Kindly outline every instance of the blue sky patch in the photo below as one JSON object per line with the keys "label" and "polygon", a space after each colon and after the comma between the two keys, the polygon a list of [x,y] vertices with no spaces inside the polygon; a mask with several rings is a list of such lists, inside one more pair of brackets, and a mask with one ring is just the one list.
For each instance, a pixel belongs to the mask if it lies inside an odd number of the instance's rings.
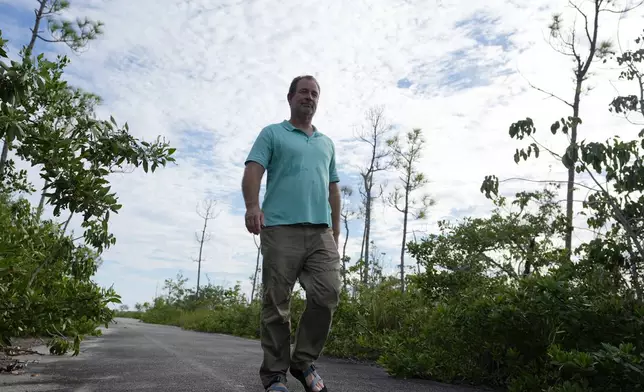
{"label": "blue sky patch", "polygon": [[494,31],[500,20],[500,17],[492,18],[482,13],[477,13],[469,18],[456,22],[454,27],[458,29],[463,29],[467,31],[467,36],[475,40],[479,45],[486,46],[501,46],[504,51],[512,50],[513,46],[510,40],[513,33],[498,33]]}
{"label": "blue sky patch", "polygon": [[[0,6],[0,25],[4,38],[10,41],[8,44],[14,48],[21,48],[29,43],[31,36],[31,29],[35,21],[34,7],[26,8],[20,8],[3,3]],[[54,47],[61,44],[47,43],[37,38],[34,48],[34,52],[37,53],[52,51]],[[49,37],[48,26],[47,19],[40,22],[40,31],[45,37]]]}
{"label": "blue sky patch", "polygon": [[408,89],[412,84],[412,82],[407,78],[401,78],[397,83],[398,88]]}
{"label": "blue sky patch", "polygon": [[498,26],[500,21],[499,17],[493,18],[480,11],[454,24],[456,31],[462,31],[468,37],[474,39],[474,45],[453,50],[445,54],[443,58],[437,62],[416,64],[410,74],[398,80],[397,87],[404,89],[412,89],[418,94],[446,94],[445,90],[457,92],[466,89],[490,85],[496,77],[508,75],[515,72],[505,65],[504,59],[488,58],[481,54],[481,47],[498,46],[507,52],[515,48],[511,40],[513,33],[499,31]]}

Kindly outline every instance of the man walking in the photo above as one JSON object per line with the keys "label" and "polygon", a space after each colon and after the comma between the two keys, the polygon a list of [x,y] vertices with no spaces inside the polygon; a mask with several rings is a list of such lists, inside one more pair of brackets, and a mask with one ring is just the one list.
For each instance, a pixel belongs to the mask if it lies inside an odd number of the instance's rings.
{"label": "man walking", "polygon": [[[287,96],[291,114],[289,120],[270,125],[262,129],[254,143],[246,161],[242,184],[242,190],[246,206],[245,223],[249,232],[260,235],[263,260],[262,274],[263,292],[261,319],[261,343],[264,354],[259,376],[266,391],[286,392],[287,370],[302,383],[307,392],[326,392],[327,389],[314,364],[320,355],[328,336],[341,291],[340,260],[338,249],[338,239],[340,232],[340,208],[341,200],[335,161],[335,147],[330,138],[323,134],[311,122],[317,108],[320,91],[319,85],[313,76],[298,76],[292,81]],[[296,333],[295,348],[291,356],[290,343],[291,337],[289,308],[292,291],[297,278],[306,292],[307,303]],[[267,186],[262,208],[259,202],[260,182],[266,170]]]}

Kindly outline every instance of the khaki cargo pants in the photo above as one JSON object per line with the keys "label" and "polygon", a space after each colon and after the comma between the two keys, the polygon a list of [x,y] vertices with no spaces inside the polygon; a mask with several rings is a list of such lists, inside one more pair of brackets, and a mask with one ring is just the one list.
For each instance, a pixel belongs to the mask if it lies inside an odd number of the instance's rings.
{"label": "khaki cargo pants", "polygon": [[[330,331],[334,312],[338,306],[341,288],[341,267],[340,256],[330,228],[311,225],[289,225],[263,228],[260,234],[263,263],[262,275],[263,285],[263,304],[261,314],[261,344],[264,354],[260,376],[265,389],[278,378],[284,382],[289,367],[303,371],[319,358]],[[306,294],[306,308],[300,320],[296,337],[295,348],[291,356],[291,342],[290,301],[295,282],[298,278]]]}

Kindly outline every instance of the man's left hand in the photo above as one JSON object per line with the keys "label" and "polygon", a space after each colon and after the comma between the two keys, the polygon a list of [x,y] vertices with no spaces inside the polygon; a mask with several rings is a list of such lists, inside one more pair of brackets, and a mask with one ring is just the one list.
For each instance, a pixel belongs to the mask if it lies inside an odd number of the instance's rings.
{"label": "man's left hand", "polygon": [[341,233],[337,232],[334,232],[333,235],[334,240],[336,244],[336,247],[339,247],[339,234]]}

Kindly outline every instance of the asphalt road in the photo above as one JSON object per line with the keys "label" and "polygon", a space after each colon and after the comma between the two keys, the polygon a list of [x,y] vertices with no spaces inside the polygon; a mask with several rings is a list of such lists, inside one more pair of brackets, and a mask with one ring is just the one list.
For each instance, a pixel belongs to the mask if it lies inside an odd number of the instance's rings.
{"label": "asphalt road", "polygon": [[[257,341],[222,335],[185,331],[175,327],[151,325],[128,319],[117,319],[117,323],[104,330],[103,336],[86,340],[81,347],[81,353],[78,357],[64,356],[24,356],[23,359],[36,359],[39,363],[29,363],[21,375],[0,374],[0,391],[7,392],[66,391],[88,392],[93,391],[153,391],[157,392],[202,391],[222,392],[237,391],[263,392],[258,376],[258,367],[261,361],[261,349]],[[474,389],[415,380],[397,380],[390,377],[381,369],[375,366],[322,357],[318,364],[319,370],[330,392],[370,392],[374,391],[437,392],[476,392]],[[296,380],[289,378],[290,392],[304,392]]]}

